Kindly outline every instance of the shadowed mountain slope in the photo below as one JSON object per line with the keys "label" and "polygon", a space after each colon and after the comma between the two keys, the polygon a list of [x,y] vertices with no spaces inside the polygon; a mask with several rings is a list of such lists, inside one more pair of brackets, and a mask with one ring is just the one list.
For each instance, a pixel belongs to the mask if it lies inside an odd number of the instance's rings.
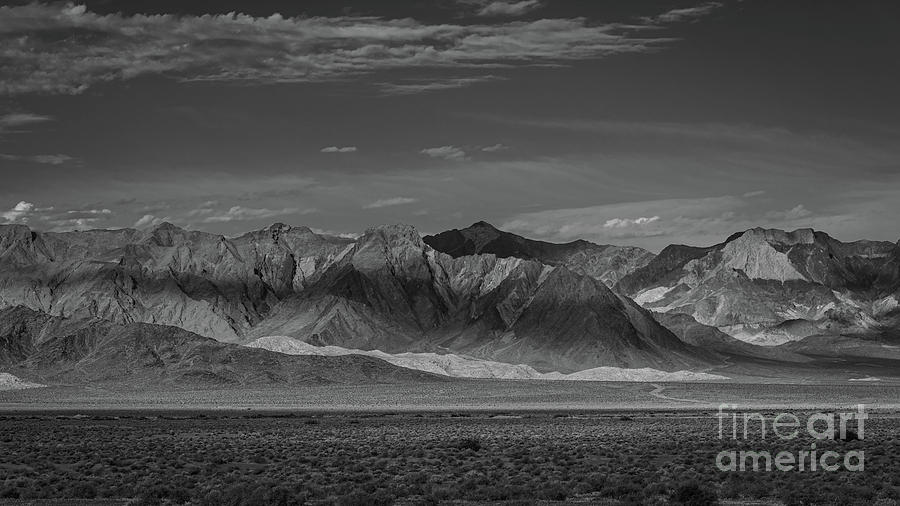
{"label": "shadowed mountain slope", "polygon": [[594,278],[529,260],[482,255],[452,257],[430,249],[411,227],[395,226],[371,229],[303,293],[282,302],[263,323],[252,330],[250,337],[281,335],[296,337],[313,344],[363,349],[378,349],[386,352],[447,350],[496,361],[528,364],[541,370],[575,371],[603,365],[680,369],[700,364],[711,358],[683,343],[629,299],[618,296]]}
{"label": "shadowed mountain slope", "polygon": [[499,230],[484,221],[476,223],[465,229],[455,229],[422,238],[424,242],[436,250],[457,257],[488,253],[503,258],[513,257],[528,260],[536,260],[547,265],[564,266],[576,273],[588,275],[611,286],[625,275],[646,264],[655,256],[651,253],[639,247],[600,245],[581,240],[560,244],[528,239],[508,232]]}
{"label": "shadowed mountain slope", "polygon": [[201,387],[322,383],[356,383],[422,381],[437,381],[441,378],[429,374],[397,367],[375,358],[351,355],[337,357],[293,356],[218,342],[174,327],[139,323],[120,325],[96,319],[71,319],[51,316],[22,307],[0,309],[0,370],[48,384],[98,383],[132,387]]}
{"label": "shadowed mountain slope", "polygon": [[306,227],[292,228],[280,224],[235,238],[184,230],[169,224],[163,224],[147,232],[126,229],[60,233],[37,233],[22,225],[0,226],[0,306],[24,305],[38,311],[61,316],[96,317],[119,323],[141,322],[171,325],[224,341],[234,341],[256,323],[283,297],[300,290],[320,273],[320,267],[336,258],[353,241],[314,234]]}

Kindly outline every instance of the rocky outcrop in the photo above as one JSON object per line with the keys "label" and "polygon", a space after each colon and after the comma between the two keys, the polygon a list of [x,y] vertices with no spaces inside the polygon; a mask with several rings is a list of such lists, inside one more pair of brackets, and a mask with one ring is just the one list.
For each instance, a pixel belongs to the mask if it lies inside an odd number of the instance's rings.
{"label": "rocky outcrop", "polygon": [[262,319],[281,298],[304,288],[348,247],[351,241],[312,233],[309,229],[275,225],[267,229],[235,238],[184,230],[169,224],[163,224],[150,231],[122,230],[57,233],[37,233],[23,226],[0,226],[0,306],[23,305],[39,311],[61,316],[96,317],[119,323],[141,322],[171,325],[224,341],[233,341]]}
{"label": "rocky outcrop", "polygon": [[455,229],[424,238],[424,242],[436,250],[457,257],[489,253],[502,258],[510,257],[536,261],[553,266],[563,266],[574,272],[592,277],[612,286],[624,276],[645,265],[655,256],[650,252],[638,247],[606,245],[599,245],[582,240],[561,244],[533,240],[499,230],[483,221],[461,230]]}
{"label": "rocky outcrop", "polygon": [[758,344],[775,345],[821,333],[855,333],[868,332],[888,322],[900,281],[900,249],[894,243],[866,241],[842,243],[821,232],[805,229],[789,232],[777,230],[752,229],[733,236],[723,243],[709,248],[668,247],[646,266],[623,278],[616,286],[617,290],[632,297],[643,306],[655,311],[689,314],[700,323],[717,327],[735,337]]}

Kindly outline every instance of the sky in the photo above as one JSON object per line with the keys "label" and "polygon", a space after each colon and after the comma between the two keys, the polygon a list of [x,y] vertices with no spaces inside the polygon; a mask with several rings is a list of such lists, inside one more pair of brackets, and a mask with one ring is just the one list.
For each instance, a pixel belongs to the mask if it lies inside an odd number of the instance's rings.
{"label": "sky", "polygon": [[746,228],[816,228],[842,240],[900,240],[900,34],[896,29],[900,6],[893,1],[827,1],[521,0],[293,1],[101,0],[78,3],[5,2],[0,8],[0,223],[22,223],[39,230],[152,227],[164,222],[232,236],[280,222],[348,236],[380,224],[411,223],[424,235],[483,221],[524,236],[558,242],[584,239],[599,243],[637,245],[656,251],[671,243],[710,245]]}

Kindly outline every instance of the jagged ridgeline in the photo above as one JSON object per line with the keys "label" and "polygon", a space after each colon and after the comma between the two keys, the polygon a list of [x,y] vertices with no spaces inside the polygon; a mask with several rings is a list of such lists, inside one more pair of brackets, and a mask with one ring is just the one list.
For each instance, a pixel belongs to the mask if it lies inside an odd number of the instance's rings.
{"label": "jagged ridgeline", "polygon": [[98,318],[119,324],[138,322],[169,325],[224,342],[244,343],[269,335],[287,335],[312,344],[385,351],[455,352],[502,362],[527,364],[541,371],[571,372],[601,366],[638,367],[679,370],[706,364],[712,356],[681,341],[630,299],[613,293],[601,280],[549,262],[484,254],[455,257],[428,247],[411,226],[375,227],[356,240],[319,235],[304,227],[275,226],[233,238],[182,229],[165,223],[149,231],[124,230],[53,233],[40,233],[23,226],[0,226],[0,299],[5,307],[20,305],[51,315]]}
{"label": "jagged ridgeline", "polygon": [[576,273],[588,275],[602,281],[611,287],[624,276],[645,265],[653,259],[654,255],[648,251],[638,247],[595,244],[584,240],[578,240],[563,244],[559,244],[533,240],[500,230],[485,222],[481,221],[465,229],[455,229],[423,238],[424,242],[435,249],[455,257],[487,253],[503,258],[512,257],[530,260],[536,260],[548,265],[564,266]]}
{"label": "jagged ridgeline", "polygon": [[670,245],[651,261],[621,279],[614,288],[653,311],[688,314],[701,323],[717,327],[735,337],[758,344],[780,344],[815,335],[838,335],[845,334],[898,339],[897,330],[900,326],[900,245],[891,242],[861,241],[846,243],[838,241],[824,233],[806,229],[788,232],[758,228],[735,234],[721,244],[706,248]]}
{"label": "jagged ridgeline", "polygon": [[[526,239],[479,222],[469,227],[422,238],[414,228],[400,225],[371,228],[357,240],[316,234],[309,229],[278,224],[236,238],[185,230],[166,223],[146,232],[126,229],[42,234],[20,225],[0,226],[0,307],[23,306],[39,312],[78,320],[98,319],[121,326],[136,323],[167,325],[225,343],[267,343],[266,337],[290,338],[316,347],[333,346],[346,350],[378,350],[385,353],[452,354],[504,364],[523,364],[540,373],[570,373],[604,366],[696,371],[733,362],[734,356],[805,361],[812,355],[844,356],[849,348],[860,356],[873,357],[900,338],[900,246],[894,243],[865,241],[842,243],[821,232],[752,229],[711,247],[668,246],[658,256],[637,248],[593,244],[582,240],[562,245]],[[746,343],[791,346],[767,350]]]}

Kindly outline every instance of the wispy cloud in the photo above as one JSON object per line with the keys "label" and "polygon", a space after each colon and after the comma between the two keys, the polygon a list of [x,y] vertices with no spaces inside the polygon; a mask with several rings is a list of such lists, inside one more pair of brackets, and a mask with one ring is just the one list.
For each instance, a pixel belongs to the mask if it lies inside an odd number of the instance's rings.
{"label": "wispy cloud", "polygon": [[[15,113],[9,113],[0,115],[0,136],[10,133],[23,133],[28,131],[27,127],[38,124],[52,121],[53,117],[28,113],[17,112]],[[0,55],[2,55],[2,48],[0,48]],[[2,35],[0,35],[0,41],[2,41]],[[1,82],[3,77],[0,77]]]}
{"label": "wispy cloud", "polygon": [[342,147],[334,146],[331,146],[320,149],[322,153],[352,153],[358,150],[356,146],[346,146]]}
{"label": "wispy cloud", "polygon": [[812,215],[812,212],[806,209],[802,204],[798,204],[798,205],[790,209],[782,211],[770,211],[765,214],[765,218],[772,220],[797,220]]}
{"label": "wispy cloud", "polygon": [[11,113],[0,116],[0,130],[30,125],[31,124],[46,122],[52,120],[52,117],[28,113]]}
{"label": "wispy cloud", "polygon": [[509,147],[503,144],[498,143],[490,146],[481,147],[481,151],[486,152],[496,152],[505,151],[509,149]]}
{"label": "wispy cloud", "polygon": [[185,216],[189,218],[195,218],[199,216],[203,216],[210,215],[216,213],[215,207],[218,205],[218,201],[206,201],[201,204],[197,207],[188,211]]}
{"label": "wispy cloud", "polygon": [[[668,244],[708,245],[719,242],[735,232],[758,226],[792,229],[819,225],[827,230],[834,221],[834,216],[816,217],[801,205],[785,211],[761,212],[746,197],[732,196],[722,196],[693,199],[671,199],[631,202],[576,208],[550,210],[519,214],[501,225],[503,229],[557,241],[570,241],[576,239],[586,239],[601,243],[635,244],[657,250]],[[634,219],[622,216],[640,216]]]}
{"label": "wispy cloud", "polygon": [[317,228],[310,228],[315,234],[322,235],[345,238],[348,239],[358,239],[361,235],[360,233],[342,232]]}
{"label": "wispy cloud", "polygon": [[108,221],[115,213],[107,208],[81,208],[64,210],[52,207],[39,207],[32,202],[21,201],[7,211],[0,213],[0,218],[6,223],[13,223],[28,224],[32,226],[36,226],[53,231],[62,231],[76,229],[84,229],[99,223]]}
{"label": "wispy cloud", "polygon": [[628,218],[614,218],[606,221],[603,226],[605,228],[626,228],[636,226],[644,226],[659,221],[660,217],[658,216],[654,216],[650,217],[640,217],[632,219]]}
{"label": "wispy cloud", "polygon": [[316,211],[309,209],[304,210],[297,208],[270,209],[262,208],[250,208],[239,206],[233,206],[224,213],[206,217],[201,221],[204,223],[223,223],[228,222],[253,220],[270,218],[292,214],[308,214]]}
{"label": "wispy cloud", "polygon": [[500,1],[480,2],[486,4],[479,9],[477,14],[484,17],[497,16],[509,16],[514,17],[521,16],[542,6],[540,0],[524,0],[516,2]]}
{"label": "wispy cloud", "polygon": [[[305,17],[287,18],[275,13],[267,18],[238,14],[200,16],[95,14],[82,5],[35,3],[0,7],[0,58],[5,63],[0,79],[0,94],[41,93],[76,94],[99,82],[124,80],[147,74],[161,74],[185,81],[200,80],[257,83],[307,82],[343,79],[385,69],[428,68],[493,68],[548,63],[557,63],[619,54],[655,51],[672,41],[614,23],[596,24],[581,18],[483,24],[429,24],[410,19],[385,19],[373,17]],[[514,15],[538,6],[536,1],[488,3],[481,11]],[[684,19],[688,14],[668,13],[653,23]]]}
{"label": "wispy cloud", "polygon": [[76,229],[83,229],[95,227],[100,223],[105,222],[115,213],[109,209],[103,208],[101,209],[84,209],[70,210],[52,215],[46,216],[42,218],[43,222],[50,226],[50,231],[66,231]]}
{"label": "wispy cloud", "polygon": [[420,153],[433,158],[438,158],[453,161],[466,161],[468,158],[466,152],[461,148],[450,145],[445,146],[434,147],[421,150]]}
{"label": "wispy cloud", "polygon": [[396,197],[390,198],[377,200],[371,203],[364,206],[363,209],[373,209],[394,206],[410,204],[418,202],[418,199],[414,198],[406,197]]}
{"label": "wispy cloud", "polygon": [[480,83],[493,81],[504,80],[505,78],[493,75],[482,76],[451,78],[431,80],[418,80],[399,82],[392,82],[378,83],[378,86],[384,95],[408,95],[462,88]]}
{"label": "wispy cloud", "polygon": [[0,159],[9,161],[13,161],[33,163],[53,165],[61,165],[74,160],[74,158],[68,155],[62,154],[27,155],[13,155],[0,153]]}
{"label": "wispy cloud", "polygon": [[146,214],[139,219],[134,223],[133,228],[140,229],[145,229],[154,227],[163,223],[172,220],[168,217],[163,217],[163,218],[148,214]]}
{"label": "wispy cloud", "polygon": [[707,15],[724,4],[717,2],[708,2],[701,5],[690,7],[673,9],[664,13],[654,16],[642,18],[647,22],[667,24],[670,23],[676,23],[696,19]]}
{"label": "wispy cloud", "polygon": [[[786,139],[795,139],[799,137],[795,132],[783,127],[742,124],[707,123],[685,123],[650,121],[643,122],[618,120],[546,119],[536,119],[521,117],[512,117],[481,115],[475,117],[480,120],[509,125],[577,132],[624,136],[629,135],[637,135],[647,137],[655,137],[744,142],[774,142]],[[820,139],[810,138],[813,142]]]}

